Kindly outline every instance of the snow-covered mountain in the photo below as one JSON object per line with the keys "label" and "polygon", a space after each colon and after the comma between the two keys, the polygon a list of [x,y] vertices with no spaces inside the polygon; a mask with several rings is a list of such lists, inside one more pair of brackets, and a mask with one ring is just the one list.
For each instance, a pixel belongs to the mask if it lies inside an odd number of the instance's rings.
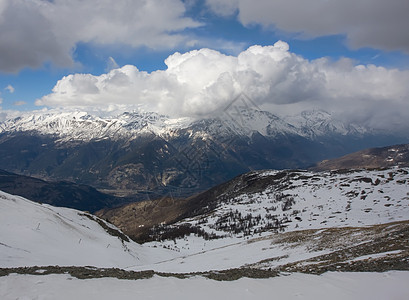
{"label": "snow-covered mountain", "polygon": [[[169,225],[162,224],[151,229],[151,234],[156,240],[141,245],[132,241],[116,227],[93,215],[76,210],[35,203],[0,191],[0,295],[1,299],[86,298],[111,299],[115,297],[131,298],[135,296],[180,299],[189,298],[208,299],[209,295],[217,299],[232,296],[239,298],[269,298],[273,295],[294,300],[302,296],[308,299],[339,299],[408,298],[407,282],[409,266],[409,168],[393,168],[385,170],[329,172],[283,171],[262,171],[245,174],[229,182],[191,199],[191,210],[177,222]],[[164,210],[172,211],[172,199],[162,199],[145,206],[145,213],[152,213],[166,202]],[[132,209],[136,220],[143,222],[136,209]],[[143,223],[134,222],[133,227],[143,227]]]}
{"label": "snow-covered mountain", "polygon": [[[341,173],[316,173],[297,171],[265,171],[246,174],[190,200],[190,209],[179,217],[179,221],[169,225],[161,224],[152,228],[149,233],[154,240],[141,245],[132,241],[117,228],[90,214],[74,210],[37,204],[23,198],[0,192],[0,238],[0,275],[25,272],[32,274],[66,272],[75,276],[124,276],[121,278],[141,278],[137,276],[153,276],[155,270],[159,276],[172,276],[177,273],[180,278],[188,278],[193,274],[221,280],[230,280],[245,277],[272,277],[281,272],[301,272],[319,274],[329,271],[372,271],[409,270],[409,188],[409,168],[395,169],[379,171],[360,171]],[[144,228],[144,218],[134,209],[133,227]],[[149,273],[135,273],[123,274],[124,270],[136,272],[154,270]],[[153,212],[158,208],[154,206],[145,207],[146,212]],[[21,267],[36,266],[29,270]],[[171,210],[171,200],[166,210]],[[96,268],[120,268],[101,270]]]}
{"label": "snow-covered mountain", "polygon": [[40,134],[49,135],[57,137],[59,142],[80,141],[84,142],[109,138],[113,140],[130,138],[134,135],[146,132],[153,132],[159,134],[166,130],[172,130],[175,128],[182,128],[190,121],[186,118],[176,119],[171,119],[155,113],[124,113],[112,118],[94,116],[83,111],[63,112],[40,112],[24,114],[16,118],[8,119],[0,124],[0,133],[30,132]]}
{"label": "snow-covered mountain", "polygon": [[[197,134],[210,135],[230,134],[251,135],[254,131],[266,136],[289,134],[310,138],[332,134],[338,134],[345,135],[353,133],[365,133],[370,130],[356,124],[346,124],[334,119],[329,113],[322,111],[304,111],[299,115],[282,118],[266,111],[246,108],[232,112],[226,112],[215,118],[200,120],[189,118],[172,118],[152,112],[126,112],[115,116],[105,117],[99,117],[83,111],[62,112],[58,111],[39,111],[32,113],[24,113],[20,116],[6,120],[0,123],[0,133],[30,132],[55,136],[59,138],[61,142],[74,141],[88,141],[108,138],[112,139],[129,138],[136,135],[150,132],[162,136],[166,136],[178,130],[189,128]],[[208,124],[205,128],[207,132],[203,132],[203,121]]]}
{"label": "snow-covered mountain", "polygon": [[170,192],[183,196],[207,189],[251,170],[272,169],[306,168],[321,160],[339,156],[366,148],[408,142],[408,137],[396,136],[374,131],[356,124],[344,124],[327,112],[313,111],[290,117],[280,117],[271,113],[248,107],[233,106],[216,116],[200,120],[185,118],[176,119],[150,112],[129,112],[107,117],[97,116],[82,112],[41,111],[34,113],[27,113],[0,123],[0,168],[12,172],[51,180],[66,180],[89,185],[124,195],[134,194],[140,199],[146,199],[146,192],[155,193],[152,197],[159,197]]}
{"label": "snow-covered mountain", "polygon": [[[304,229],[349,226],[364,226],[404,220],[409,220],[409,168],[393,168],[381,170],[332,171],[322,172],[296,171],[254,171],[237,177],[230,181],[189,199],[176,216],[173,221],[181,220],[172,225],[168,225],[154,229],[150,232],[152,239],[161,239],[184,227],[189,232],[200,232],[205,238],[240,237],[252,236],[270,231],[285,232]],[[119,225],[126,232],[137,239],[139,230],[135,228],[135,223],[143,228],[147,216],[142,215],[144,210],[149,211],[153,209],[138,210],[146,204],[135,203],[129,205],[135,216],[128,220],[130,227],[126,226],[120,217],[126,218],[127,206],[115,209],[116,213],[101,212],[101,217],[107,218]],[[150,206],[159,208],[164,203],[154,201]],[[168,212],[172,207],[171,202],[167,201]],[[157,219],[157,224],[164,221]],[[167,218],[166,222],[174,223]]]}
{"label": "snow-covered mountain", "polygon": [[198,215],[175,225],[180,226],[187,224],[198,226],[210,235],[217,236],[248,236],[271,230],[282,232],[313,228],[323,228],[345,226],[362,226],[387,223],[392,221],[409,220],[409,168],[395,169],[377,170],[319,172],[295,171],[259,171],[246,174],[230,182],[228,188],[207,203],[207,207],[213,208],[207,213]]}
{"label": "snow-covered mountain", "polygon": [[[409,168],[395,168],[384,170],[339,172],[265,171],[248,173],[220,186],[214,188],[196,197],[190,198],[173,222],[159,224],[150,228],[144,228],[149,222],[145,213],[159,210],[164,200],[149,204],[137,203],[117,209],[115,214],[101,214],[117,224],[132,237],[146,239],[148,235],[153,241],[143,244],[154,248],[164,247],[177,253],[180,257],[135,269],[142,270],[152,268],[166,272],[182,272],[203,271],[236,268],[254,268],[321,273],[327,270],[362,270],[363,265],[370,270],[387,270],[387,261],[396,268],[409,269],[409,246],[408,242],[409,232]],[[173,209],[171,201],[167,200],[166,212]],[[133,212],[133,218],[129,216],[128,211]]]}
{"label": "snow-covered mountain", "polygon": [[327,135],[336,133],[343,135],[361,135],[369,133],[374,130],[358,124],[350,123],[343,122],[339,120],[333,118],[328,112],[316,110],[311,111],[303,111],[298,115],[288,116],[283,119],[288,123],[297,128],[297,133],[305,137],[314,138]]}

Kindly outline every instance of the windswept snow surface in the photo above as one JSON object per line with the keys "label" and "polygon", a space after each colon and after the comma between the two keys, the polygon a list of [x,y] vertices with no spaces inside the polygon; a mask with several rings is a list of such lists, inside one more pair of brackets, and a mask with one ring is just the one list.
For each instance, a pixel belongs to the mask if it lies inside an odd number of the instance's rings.
{"label": "windswept snow surface", "polygon": [[193,299],[197,300],[218,299],[280,299],[347,300],[371,300],[375,299],[384,300],[404,300],[409,299],[409,272],[392,271],[384,273],[341,273],[331,272],[319,276],[302,274],[296,274],[266,279],[255,279],[243,278],[235,281],[223,282],[211,280],[200,277],[193,277],[189,279],[164,278],[156,276],[150,279],[138,280],[122,280],[109,278],[81,280],[65,275],[51,275],[41,276],[12,274],[6,277],[0,277],[0,298],[6,300],[25,299],[96,299],[100,300],[111,299],[166,299],[170,300]]}
{"label": "windswept snow surface", "polygon": [[162,249],[153,249],[145,248],[131,241],[127,242],[107,233],[98,223],[92,220],[84,213],[76,210],[64,208],[58,208],[48,205],[36,203],[17,196],[13,196],[0,191],[0,267],[41,266],[55,265],[64,266],[85,266],[125,268],[132,265],[139,265],[153,262],[172,255],[169,251]]}

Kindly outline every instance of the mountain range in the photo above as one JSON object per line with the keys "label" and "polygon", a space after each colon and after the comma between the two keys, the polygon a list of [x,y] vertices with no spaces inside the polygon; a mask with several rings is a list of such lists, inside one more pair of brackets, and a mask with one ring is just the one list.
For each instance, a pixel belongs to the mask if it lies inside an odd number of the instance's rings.
{"label": "mountain range", "polygon": [[[104,208],[94,215],[87,212],[45,204],[47,198],[59,205],[66,205],[70,199],[92,202],[92,195],[99,199],[98,205],[110,205],[112,199],[90,187],[63,182],[50,182],[2,171],[0,175],[2,187],[32,195],[45,189],[44,201],[33,202],[22,197],[0,191],[0,218],[2,222],[0,229],[0,282],[16,280],[23,276],[25,280],[31,280],[31,276],[36,276],[36,285],[59,277],[68,280],[105,278],[149,280],[171,278],[188,281],[210,279],[221,281],[243,280],[247,278],[270,280],[299,273],[316,274],[349,274],[353,272],[382,272],[387,277],[394,271],[409,271],[409,175],[407,145],[397,145],[386,148],[372,149],[351,154],[342,158],[321,162],[315,166],[326,170],[255,170],[237,176],[204,192],[180,198],[168,193],[154,200],[137,202],[114,208]],[[365,163],[357,164],[358,168],[333,168],[350,164],[359,157],[370,158]],[[359,169],[364,165],[370,169]]]}
{"label": "mountain range", "polygon": [[116,196],[132,196],[134,200],[148,200],[171,194],[176,197],[184,197],[209,188],[252,170],[273,169],[306,168],[321,160],[340,156],[364,148],[408,142],[408,137],[374,130],[357,124],[343,123],[324,111],[305,111],[296,116],[282,117],[241,104],[234,104],[216,116],[203,119],[173,118],[149,112],[128,112],[108,117],[100,117],[83,112],[40,111],[5,120],[0,123],[0,168],[7,171],[49,180],[62,180],[89,185]]}

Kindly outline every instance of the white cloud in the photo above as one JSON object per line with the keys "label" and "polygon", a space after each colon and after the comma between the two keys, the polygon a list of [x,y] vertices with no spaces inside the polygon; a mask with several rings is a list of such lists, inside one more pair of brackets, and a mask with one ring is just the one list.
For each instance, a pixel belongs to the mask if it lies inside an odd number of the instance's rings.
{"label": "white cloud", "polygon": [[374,126],[383,126],[390,121],[386,116],[399,116],[399,123],[407,123],[409,119],[409,71],[403,71],[370,65],[356,65],[349,59],[331,61],[325,58],[309,61],[291,52],[287,43],[280,41],[273,46],[253,46],[236,56],[229,56],[210,49],[203,49],[182,53],[175,53],[165,60],[168,69],[149,73],[140,71],[134,66],[128,65],[98,76],[87,74],[76,74],[63,77],[55,86],[52,93],[38,100],[35,104],[53,107],[97,107],[104,111],[123,106],[141,106],[145,109],[178,116],[196,116],[211,115],[222,111],[239,93],[244,92],[260,106],[274,107],[288,113],[304,107],[322,108],[335,112],[348,118]]}
{"label": "white cloud", "polygon": [[224,1],[218,0],[206,0],[206,3],[208,7],[219,15],[224,16],[229,16],[235,13],[238,9],[239,4],[239,0],[222,0]]}
{"label": "white cloud", "polygon": [[5,89],[6,90],[10,93],[14,93],[15,89],[12,85],[9,84]]}
{"label": "white cloud", "polygon": [[181,0],[129,0],[55,0],[51,1],[37,0],[0,0],[0,71],[15,72],[25,67],[39,67],[45,62],[51,62],[60,66],[71,66],[73,62],[72,53],[78,42],[91,43],[99,45],[116,44],[122,44],[134,47],[146,46],[152,48],[169,49],[188,42],[188,37],[183,34],[184,29],[200,26],[200,24],[184,16],[185,8]]}
{"label": "white cloud", "polygon": [[260,24],[266,27],[270,27],[297,34],[305,38],[338,34],[345,34],[351,46],[355,48],[364,47],[372,47],[385,50],[399,50],[409,53],[409,20],[408,16],[409,6],[409,0],[345,0],[341,1],[337,0],[260,0],[256,1],[248,0],[228,0],[228,6],[224,0],[207,0],[208,6],[216,13],[223,16],[239,11],[238,18],[243,25]]}

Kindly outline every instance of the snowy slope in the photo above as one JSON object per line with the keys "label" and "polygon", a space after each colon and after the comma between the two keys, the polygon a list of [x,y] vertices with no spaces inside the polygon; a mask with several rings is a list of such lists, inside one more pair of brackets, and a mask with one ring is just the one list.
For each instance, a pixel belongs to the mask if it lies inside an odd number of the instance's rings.
{"label": "snowy slope", "polygon": [[[216,209],[207,215],[201,215],[177,224],[189,223],[194,226],[199,226],[208,232],[221,236],[241,237],[275,229],[280,232],[285,232],[304,229],[337,227],[342,226],[361,226],[388,223],[394,221],[409,220],[409,168],[395,168],[383,170],[367,170],[343,172],[271,171],[258,171],[244,175],[236,185],[235,191],[229,191],[219,196],[219,202]],[[259,181],[267,182],[267,186],[261,189],[249,191],[247,183]]]}
{"label": "snowy slope", "polygon": [[152,249],[148,251],[141,246],[131,241],[127,242],[118,237],[110,234],[94,220],[91,215],[73,209],[61,208],[38,204],[17,196],[13,196],[0,191],[0,218],[1,222],[0,231],[0,267],[10,267],[44,265],[114,267],[125,268],[125,267],[154,261],[165,255],[169,251]]}
{"label": "snowy slope", "polygon": [[[260,267],[277,267],[314,258],[323,255],[327,255],[345,245],[356,247],[364,243],[370,243],[377,238],[385,239],[398,229],[403,231],[409,218],[409,168],[395,168],[386,170],[340,172],[273,171],[255,172],[244,175],[232,181],[223,194],[217,196],[217,203],[214,209],[171,225],[161,225],[153,230],[160,242],[151,242],[143,245],[154,247],[165,247],[178,253],[179,257],[157,263],[153,266],[132,267],[134,269],[154,269],[169,272],[185,272],[235,268],[252,265]],[[382,250],[383,246],[372,244],[354,254],[347,254],[356,258],[367,251],[373,251],[386,258],[390,254],[408,255],[409,244],[398,237],[396,244],[401,244],[403,248]],[[199,233],[166,240],[172,233],[185,228],[196,228]],[[379,225],[393,222],[404,222],[402,227]],[[343,238],[341,242],[333,237],[334,232]],[[255,188],[262,180],[266,184],[261,188]],[[258,264],[264,260],[269,260],[268,265]],[[295,240],[304,241],[288,247]],[[386,237],[377,235],[380,229]]]}
{"label": "snowy slope", "polygon": [[[408,269],[409,255],[409,168],[395,168],[386,170],[340,172],[268,171],[253,172],[239,177],[232,181],[217,198],[216,206],[208,212],[186,219],[172,225],[162,225],[155,229],[157,233],[164,233],[157,241],[140,245],[133,242],[127,242],[109,234],[95,221],[96,217],[72,209],[58,208],[34,203],[25,199],[0,192],[0,239],[0,267],[37,266],[57,265],[62,266],[82,266],[113,267],[136,271],[153,270],[160,272],[178,273],[201,272],[239,268],[270,269],[289,272],[307,271],[319,274],[328,270],[371,270],[380,271],[398,269]],[[167,239],[165,233],[183,226],[201,228],[201,234],[193,234]],[[205,239],[203,232],[210,236],[218,238]]]}
{"label": "snowy slope", "polygon": [[401,233],[409,230],[409,222],[398,222],[378,225],[359,227],[347,227],[304,230],[271,234],[266,233],[255,236],[249,236],[244,239],[232,238],[226,238],[208,241],[196,236],[188,236],[183,239],[176,239],[172,241],[153,242],[143,245],[155,248],[163,247],[179,254],[177,257],[157,262],[150,265],[129,266],[129,270],[154,270],[162,272],[179,273],[202,272],[228,270],[244,270],[238,273],[242,276],[247,276],[247,269],[256,270],[271,270],[279,272],[301,272],[317,274],[335,270],[342,271],[371,271],[380,272],[390,270],[409,270],[409,235]]}

